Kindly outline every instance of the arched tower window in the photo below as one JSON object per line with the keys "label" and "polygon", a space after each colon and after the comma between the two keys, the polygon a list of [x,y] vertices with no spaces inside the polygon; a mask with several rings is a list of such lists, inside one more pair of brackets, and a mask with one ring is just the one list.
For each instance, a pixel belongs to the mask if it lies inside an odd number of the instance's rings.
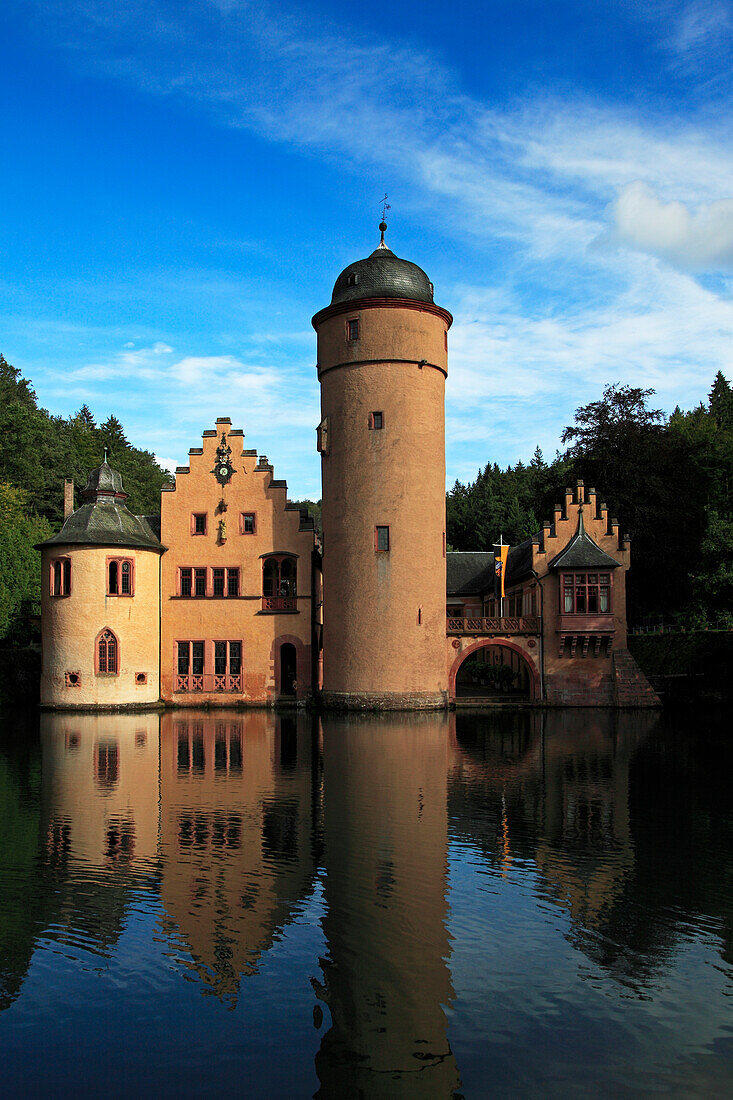
{"label": "arched tower window", "polygon": [[107,594],[129,596],[133,595],[134,568],[132,559],[108,558],[107,569]]}
{"label": "arched tower window", "polygon": [[107,628],[101,632],[97,639],[95,659],[96,663],[96,673],[101,674],[119,674],[119,645],[115,634]]}

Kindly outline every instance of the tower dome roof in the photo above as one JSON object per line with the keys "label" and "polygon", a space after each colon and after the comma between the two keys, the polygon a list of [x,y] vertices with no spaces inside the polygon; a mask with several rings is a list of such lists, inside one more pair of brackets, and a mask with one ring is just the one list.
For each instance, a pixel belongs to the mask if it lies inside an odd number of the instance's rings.
{"label": "tower dome roof", "polygon": [[368,298],[398,298],[433,303],[433,285],[426,274],[418,265],[400,258],[381,243],[370,256],[352,263],[343,270],[334,284],[331,305]]}
{"label": "tower dome roof", "polygon": [[121,474],[108,465],[106,450],[103,462],[89,474],[86,486],[81,492],[84,504],[66,518],[60,532],[39,544],[35,548],[60,545],[103,546],[163,550],[155,527],[156,523],[154,517],[137,516],[130,512],[124,502],[127,497],[123,486]]}

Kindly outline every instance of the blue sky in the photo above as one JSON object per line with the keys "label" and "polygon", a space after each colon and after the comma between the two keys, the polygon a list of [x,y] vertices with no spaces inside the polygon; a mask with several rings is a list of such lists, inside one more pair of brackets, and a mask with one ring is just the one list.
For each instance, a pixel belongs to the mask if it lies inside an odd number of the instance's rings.
{"label": "blue sky", "polygon": [[238,0],[5,0],[0,17],[3,108],[0,114],[0,350],[34,382],[42,405],[65,416],[87,402],[99,420],[115,412],[133,442],[153,450],[165,464],[181,463],[215,417],[227,414],[288,481],[291,497],[319,496],[319,463],[314,444],[319,402],[311,315],[328,302],[338,272],[376,247],[381,195],[390,195],[388,242],[395,252],[422,265],[436,286],[436,300],[454,313],[447,394],[448,482],[470,479],[485,462],[528,460],[538,442],[549,458],[578,405],[597,398],[608,381],[652,386],[666,411],[704,400],[717,369],[733,376],[733,3],[722,0],[516,0],[460,3],[400,2],[372,8],[326,0],[275,3]]}

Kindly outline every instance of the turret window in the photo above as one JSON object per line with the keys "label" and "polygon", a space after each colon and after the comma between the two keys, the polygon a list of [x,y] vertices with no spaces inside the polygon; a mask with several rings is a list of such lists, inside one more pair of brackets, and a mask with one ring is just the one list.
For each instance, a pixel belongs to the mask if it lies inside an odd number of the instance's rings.
{"label": "turret window", "polygon": [[195,535],[206,535],[207,531],[207,515],[204,513],[198,513],[191,516],[191,533]]}
{"label": "turret window", "polygon": [[381,430],[384,426],[384,415],[382,411],[374,411],[369,414],[369,421],[368,425],[370,430]]}
{"label": "turret window", "polygon": [[358,274],[353,272],[348,275],[347,280],[347,287],[353,287],[357,285],[359,280]]}
{"label": "turret window", "polygon": [[346,321],[347,333],[347,341],[352,342],[357,341],[359,337],[359,323],[358,319],[350,319]]}
{"label": "turret window", "polygon": [[71,592],[71,560],[68,558],[54,559],[50,564],[50,594],[53,596],[68,596]]}
{"label": "turret window", "polygon": [[111,596],[133,596],[134,565],[132,559],[118,559],[108,559],[107,566],[107,594]]}
{"label": "turret window", "polygon": [[115,635],[110,629],[104,629],[98,637],[96,644],[96,652],[95,657],[97,674],[119,674],[119,644]]}

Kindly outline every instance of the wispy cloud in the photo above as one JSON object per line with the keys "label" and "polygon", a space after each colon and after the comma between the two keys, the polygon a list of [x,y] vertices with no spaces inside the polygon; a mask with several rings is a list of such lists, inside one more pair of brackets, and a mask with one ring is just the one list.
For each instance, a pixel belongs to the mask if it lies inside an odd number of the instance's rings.
{"label": "wispy cloud", "polygon": [[[413,211],[474,257],[472,271],[458,273],[448,256],[435,253],[445,275],[440,297],[455,310],[448,398],[449,425],[477,444],[470,453],[516,461],[536,439],[549,449],[577,405],[597,395],[603,383],[619,379],[656,387],[667,406],[698,399],[717,368],[730,373],[733,318],[729,291],[715,293],[692,274],[727,272],[733,261],[733,129],[730,115],[676,117],[674,113],[545,92],[497,106],[465,93],[455,72],[423,48],[312,24],[292,8],[233,0],[192,0],[184,6],[162,1],[57,3],[54,9],[65,40],[81,63],[152,94],[189,99],[226,126],[245,129],[296,151],[306,149],[335,165],[383,172],[404,184]],[[162,380],[176,420],[221,413],[221,394],[244,410],[282,446],[280,454],[305,460],[316,477],[310,434],[299,452],[290,436],[318,416],[309,332],[298,331],[277,375],[268,358],[226,348],[216,355],[137,348],[82,366],[68,378],[71,385],[101,384],[130,371],[140,384],[140,401]],[[728,47],[730,6],[712,2],[645,6],[661,47],[687,64]],[[270,350],[288,348],[288,334],[268,331],[260,318],[247,337]],[[155,446],[174,454],[183,434],[165,424]],[[452,469],[472,467],[451,442]],[[527,401],[543,408],[532,426],[526,414]],[[488,249],[502,257],[498,268],[483,261]]]}

